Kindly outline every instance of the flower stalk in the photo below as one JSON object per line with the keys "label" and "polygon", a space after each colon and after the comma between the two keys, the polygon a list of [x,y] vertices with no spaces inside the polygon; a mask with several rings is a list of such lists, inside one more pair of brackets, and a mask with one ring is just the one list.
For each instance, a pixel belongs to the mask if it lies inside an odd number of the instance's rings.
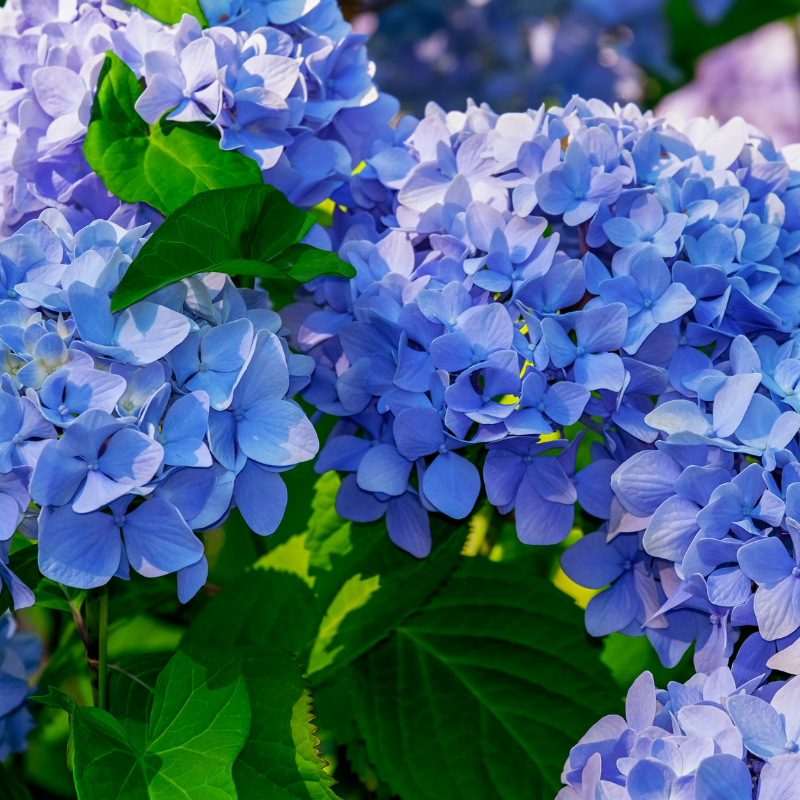
{"label": "flower stalk", "polygon": [[85,642],[85,649],[90,672],[90,676],[93,700],[95,707],[108,711],[107,652],[108,626],[108,584],[89,590],[86,601],[85,618],[87,634]]}

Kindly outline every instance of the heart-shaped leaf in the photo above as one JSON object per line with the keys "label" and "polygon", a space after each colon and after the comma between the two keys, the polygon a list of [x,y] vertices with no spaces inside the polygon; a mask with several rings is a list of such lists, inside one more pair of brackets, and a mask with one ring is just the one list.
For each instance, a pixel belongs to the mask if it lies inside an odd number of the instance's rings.
{"label": "heart-shaped leaf", "polygon": [[164,286],[199,272],[223,272],[227,274],[257,276],[267,280],[291,280],[304,283],[322,274],[352,277],[356,271],[333,253],[299,243],[314,222],[314,215],[293,206],[281,192],[271,186],[262,184],[230,189],[221,189],[199,193],[170,215],[147,241],[126,272],[112,300],[112,311],[120,310]]}
{"label": "heart-shaped leaf", "polygon": [[84,146],[84,154],[91,167],[103,181],[108,190],[127,203],[145,202],[166,214],[181,206],[199,192],[217,188],[262,184],[261,172],[254,161],[236,152],[221,150],[216,130],[202,123],[174,123],[164,119],[149,127],[135,110],[135,102],[144,90],[132,70],[116,55],[108,52],[102,67]]}

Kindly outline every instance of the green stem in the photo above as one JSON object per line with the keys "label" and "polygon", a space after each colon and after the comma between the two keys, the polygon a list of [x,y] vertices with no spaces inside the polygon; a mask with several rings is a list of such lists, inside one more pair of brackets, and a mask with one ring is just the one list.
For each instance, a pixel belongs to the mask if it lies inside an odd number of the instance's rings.
{"label": "green stem", "polygon": [[95,706],[108,711],[107,682],[108,596],[108,585],[104,586],[89,590],[87,595],[85,619],[87,632],[86,643],[86,652],[90,673],[93,701]]}

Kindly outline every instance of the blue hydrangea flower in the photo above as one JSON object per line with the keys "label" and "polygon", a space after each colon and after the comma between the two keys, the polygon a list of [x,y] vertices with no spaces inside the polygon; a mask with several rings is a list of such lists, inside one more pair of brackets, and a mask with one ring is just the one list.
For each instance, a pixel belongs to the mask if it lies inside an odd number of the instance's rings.
{"label": "blue hydrangea flower", "polygon": [[18,631],[13,618],[7,611],[0,619],[0,651],[2,655],[0,662],[0,759],[6,760],[12,754],[27,751],[27,736],[36,725],[29,708],[28,697],[35,692],[29,685],[29,678],[40,666],[42,647],[40,640],[33,634]]}

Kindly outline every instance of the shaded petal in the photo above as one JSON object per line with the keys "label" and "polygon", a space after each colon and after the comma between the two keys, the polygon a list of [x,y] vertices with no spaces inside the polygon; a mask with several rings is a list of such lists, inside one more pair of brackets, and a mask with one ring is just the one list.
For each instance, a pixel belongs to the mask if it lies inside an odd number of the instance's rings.
{"label": "shaded petal", "polygon": [[315,429],[300,407],[291,402],[267,396],[257,402],[246,410],[242,419],[238,421],[237,440],[240,449],[249,457],[258,462],[272,466],[287,466],[312,459],[319,450],[319,443]]}
{"label": "shaded petal", "polygon": [[400,496],[406,492],[413,462],[402,456],[393,445],[380,444],[370,449],[364,456],[357,472],[358,486],[365,491],[378,492],[392,496]]}
{"label": "shaded petal", "polygon": [[452,451],[437,456],[425,472],[423,483],[424,493],[428,500],[440,511],[455,519],[463,519],[472,511],[481,487],[480,475],[475,465]]}
{"label": "shaded petal", "polygon": [[145,502],[125,517],[123,532],[128,559],[131,567],[146,577],[155,577],[173,572],[196,563],[204,551],[202,542],[197,538],[176,508],[164,498],[156,497]]}
{"label": "shaded petal", "polygon": [[40,516],[39,535],[39,569],[46,577],[74,588],[88,589],[103,585],[109,581],[119,567],[122,547],[119,531],[112,516],[103,513],[77,514],[68,507],[64,506]]}
{"label": "shaded petal", "polygon": [[431,547],[430,525],[428,516],[417,495],[411,492],[407,492],[403,495],[389,500],[386,515],[386,520],[389,537],[397,546],[419,558],[424,558],[430,553]]}
{"label": "shaded petal", "polygon": [[741,758],[727,754],[717,754],[703,760],[698,767],[695,779],[695,800],[718,800],[723,797],[727,800],[752,800],[752,779],[748,768]]}
{"label": "shaded petal", "polygon": [[234,486],[233,497],[247,525],[256,533],[263,536],[273,534],[278,527],[284,515],[288,500],[288,493],[284,482],[280,474],[266,470],[258,464],[249,459],[237,477]]}
{"label": "shaded petal", "polygon": [[727,699],[727,710],[737,729],[741,732],[744,744],[750,752],[764,760],[786,752],[786,732],[779,713],[768,703],[761,699],[751,695],[737,695]]}
{"label": "shaded petal", "polygon": [[543,499],[531,483],[530,473],[526,472],[526,476],[522,481],[516,497],[516,510],[517,532],[519,539],[526,544],[553,544],[563,541],[569,533],[574,519],[574,508],[573,504],[556,503]]}

